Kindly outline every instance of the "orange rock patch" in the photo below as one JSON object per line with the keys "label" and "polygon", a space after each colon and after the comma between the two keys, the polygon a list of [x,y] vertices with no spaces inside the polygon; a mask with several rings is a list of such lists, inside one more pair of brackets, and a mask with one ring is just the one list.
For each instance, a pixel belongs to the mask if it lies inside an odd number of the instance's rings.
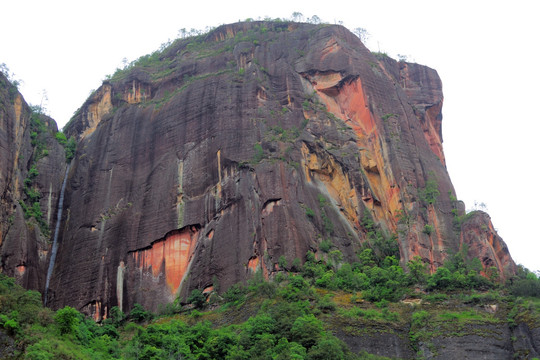
{"label": "orange rock patch", "polygon": [[19,276],[23,276],[25,274],[26,270],[26,266],[22,265],[20,265],[15,268],[16,272],[17,275]]}
{"label": "orange rock patch", "polygon": [[164,275],[172,294],[175,294],[179,288],[193,256],[197,242],[198,230],[194,227],[190,227],[167,235],[164,240],[160,240],[152,244],[150,248],[138,251],[133,253],[134,259],[136,264],[140,269],[151,272],[154,277]]}
{"label": "orange rock patch", "polygon": [[[368,202],[365,204],[370,208],[378,221],[384,221],[393,232],[396,227],[395,215],[402,209],[400,201],[401,195],[400,191],[386,162],[384,158],[384,142],[379,141],[379,132],[374,118],[369,109],[368,102],[359,78],[343,83],[340,74],[317,74],[308,78],[326,106],[328,111],[340,118],[353,129],[358,136],[358,145],[361,150],[362,165],[366,171],[366,176],[373,193],[368,196],[364,196]],[[377,199],[377,202],[373,201],[373,197]]]}
{"label": "orange rock patch", "polygon": [[259,257],[255,256],[255,257],[250,258],[247,265],[250,270],[254,273],[256,272],[259,265]]}

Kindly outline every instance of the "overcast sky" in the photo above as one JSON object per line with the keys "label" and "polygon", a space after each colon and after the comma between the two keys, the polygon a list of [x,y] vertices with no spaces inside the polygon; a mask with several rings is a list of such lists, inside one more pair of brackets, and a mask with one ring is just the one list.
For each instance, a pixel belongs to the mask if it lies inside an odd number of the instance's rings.
{"label": "overcast sky", "polygon": [[540,22],[537,1],[514,0],[510,1],[363,1],[274,0],[270,1],[137,1],[96,0],[90,2],[66,1],[23,0],[3,2],[0,26],[0,63],[6,63],[17,79],[22,80],[21,93],[30,104],[41,104],[44,89],[48,98],[46,105],[49,113],[62,127],[93,90],[98,88],[107,74],[112,74],[125,57],[131,61],[158,48],[163,43],[178,36],[179,29],[202,29],[249,18],[270,17],[290,18],[293,12],[300,12],[306,17],[317,16],[329,23],[341,23],[350,29],[363,27],[371,34],[366,45],[373,51],[383,51],[396,58],[397,54],[407,55],[408,59],[436,69],[442,79],[445,102],[443,108],[443,137],[448,169],[459,199],[463,199],[470,210],[476,202],[485,204],[495,226],[508,245],[514,260],[533,270],[540,269],[540,231],[535,230],[540,195],[535,186],[539,176],[538,149],[540,122],[540,79],[539,50]]}

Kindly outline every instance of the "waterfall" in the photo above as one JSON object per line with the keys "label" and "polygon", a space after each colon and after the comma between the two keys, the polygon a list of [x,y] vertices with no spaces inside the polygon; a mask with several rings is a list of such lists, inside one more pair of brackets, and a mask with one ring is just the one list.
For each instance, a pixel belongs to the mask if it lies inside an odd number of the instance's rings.
{"label": "waterfall", "polygon": [[46,306],[47,302],[48,293],[50,282],[52,275],[56,257],[58,246],[57,240],[61,222],[62,216],[64,196],[65,189],[70,168],[71,164],[68,164],[63,181],[60,193],[58,204],[58,209],[56,222],[54,234],[49,265],[47,273],[45,289],[44,294],[44,306]]}

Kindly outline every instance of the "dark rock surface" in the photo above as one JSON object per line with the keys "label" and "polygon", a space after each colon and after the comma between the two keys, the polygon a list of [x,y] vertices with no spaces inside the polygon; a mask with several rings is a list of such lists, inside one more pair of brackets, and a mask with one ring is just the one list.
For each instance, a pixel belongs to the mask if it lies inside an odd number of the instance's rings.
{"label": "dark rock surface", "polygon": [[[16,278],[19,283],[29,289],[44,291],[46,269],[48,265],[48,253],[50,246],[50,232],[54,227],[59,193],[66,165],[64,148],[54,139],[54,134],[57,130],[56,123],[51,118],[35,112],[27,105],[22,96],[4,76],[0,73],[0,220],[0,263],[1,271]],[[22,206],[33,207],[33,202],[42,215],[33,217]],[[30,199],[28,189],[39,193],[37,200]],[[36,172],[30,173],[32,166]]]}
{"label": "dark rock surface", "polygon": [[540,327],[529,326],[527,323],[521,322],[515,326],[512,330],[512,334],[511,339],[513,339],[513,346],[515,357],[522,358],[540,358]]}
{"label": "dark rock surface", "polygon": [[513,359],[514,352],[510,335],[510,330],[506,324],[478,324],[476,325],[469,325],[462,329],[455,328],[458,334],[447,334],[434,338],[428,343],[423,343],[419,344],[419,354],[423,355],[425,359],[484,359]]}
{"label": "dark rock surface", "polygon": [[356,353],[363,351],[380,356],[399,359],[414,359],[416,355],[412,348],[408,338],[408,332],[404,329],[377,329],[376,327],[367,325],[362,328],[362,333],[348,334],[341,332],[337,332],[336,336],[345,342],[348,346],[350,350]]}
{"label": "dark rock surface", "polygon": [[[303,260],[308,250],[317,252],[321,241],[329,239],[348,261],[368,238],[364,220],[370,217],[386,236],[396,234],[403,265],[416,254],[429,263],[433,272],[449,255],[468,243],[470,257],[479,257],[486,268],[495,266],[501,274],[513,272],[515,265],[487,217],[478,215],[462,223],[465,208],[457,199],[445,166],[442,144],[442,84],[435,70],[420,65],[400,62],[370,53],[345,27],[279,22],[254,22],[225,25],[199,37],[177,40],[162,51],[144,57],[113,76],[90,96],[64,130],[67,135],[78,138],[77,150],[68,175],[58,252],[47,303],[54,308],[71,305],[101,320],[113,305],[127,311],[137,302],[152,310],[196,288],[207,289],[219,285],[221,291],[259,271],[271,278],[281,255],[291,264],[296,257]],[[2,90],[1,164],[2,216],[2,270],[12,275],[23,269],[20,281],[29,288],[43,289],[50,241],[37,226],[26,223],[18,201],[24,198],[23,184],[31,165],[32,151],[29,109],[19,95],[12,99]],[[48,154],[35,162],[40,174],[32,183],[43,194],[38,202],[50,229],[55,218],[58,195],[66,168],[62,147],[46,134]],[[426,188],[434,185],[438,195],[428,198]],[[428,235],[424,226],[434,229]]]}

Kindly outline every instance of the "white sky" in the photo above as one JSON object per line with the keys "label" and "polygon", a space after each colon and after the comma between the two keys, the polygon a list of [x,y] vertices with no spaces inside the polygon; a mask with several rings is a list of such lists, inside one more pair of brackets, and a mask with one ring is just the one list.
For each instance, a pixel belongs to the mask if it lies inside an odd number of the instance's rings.
{"label": "white sky", "polygon": [[539,174],[536,142],[539,138],[540,67],[537,63],[540,52],[540,3],[533,0],[496,1],[473,0],[435,1],[311,0],[233,1],[97,0],[89,2],[65,1],[22,0],[2,2],[0,28],[0,63],[6,63],[17,79],[24,80],[20,90],[30,104],[40,104],[44,88],[48,96],[47,109],[61,128],[87,97],[91,90],[98,88],[107,74],[112,74],[125,57],[130,61],[158,49],[161,44],[177,37],[179,28],[202,29],[249,18],[290,17],[293,12],[301,12],[306,18],[316,14],[324,21],[332,23],[341,21],[350,29],[364,27],[371,35],[367,45],[373,51],[384,51],[395,58],[397,54],[407,55],[409,59],[436,69],[442,80],[445,99],[443,110],[443,137],[448,169],[459,199],[464,200],[468,208],[472,208],[475,201],[485,203],[495,226],[508,245],[515,261],[533,270],[540,269],[540,232],[534,230],[540,197],[534,185]]}

